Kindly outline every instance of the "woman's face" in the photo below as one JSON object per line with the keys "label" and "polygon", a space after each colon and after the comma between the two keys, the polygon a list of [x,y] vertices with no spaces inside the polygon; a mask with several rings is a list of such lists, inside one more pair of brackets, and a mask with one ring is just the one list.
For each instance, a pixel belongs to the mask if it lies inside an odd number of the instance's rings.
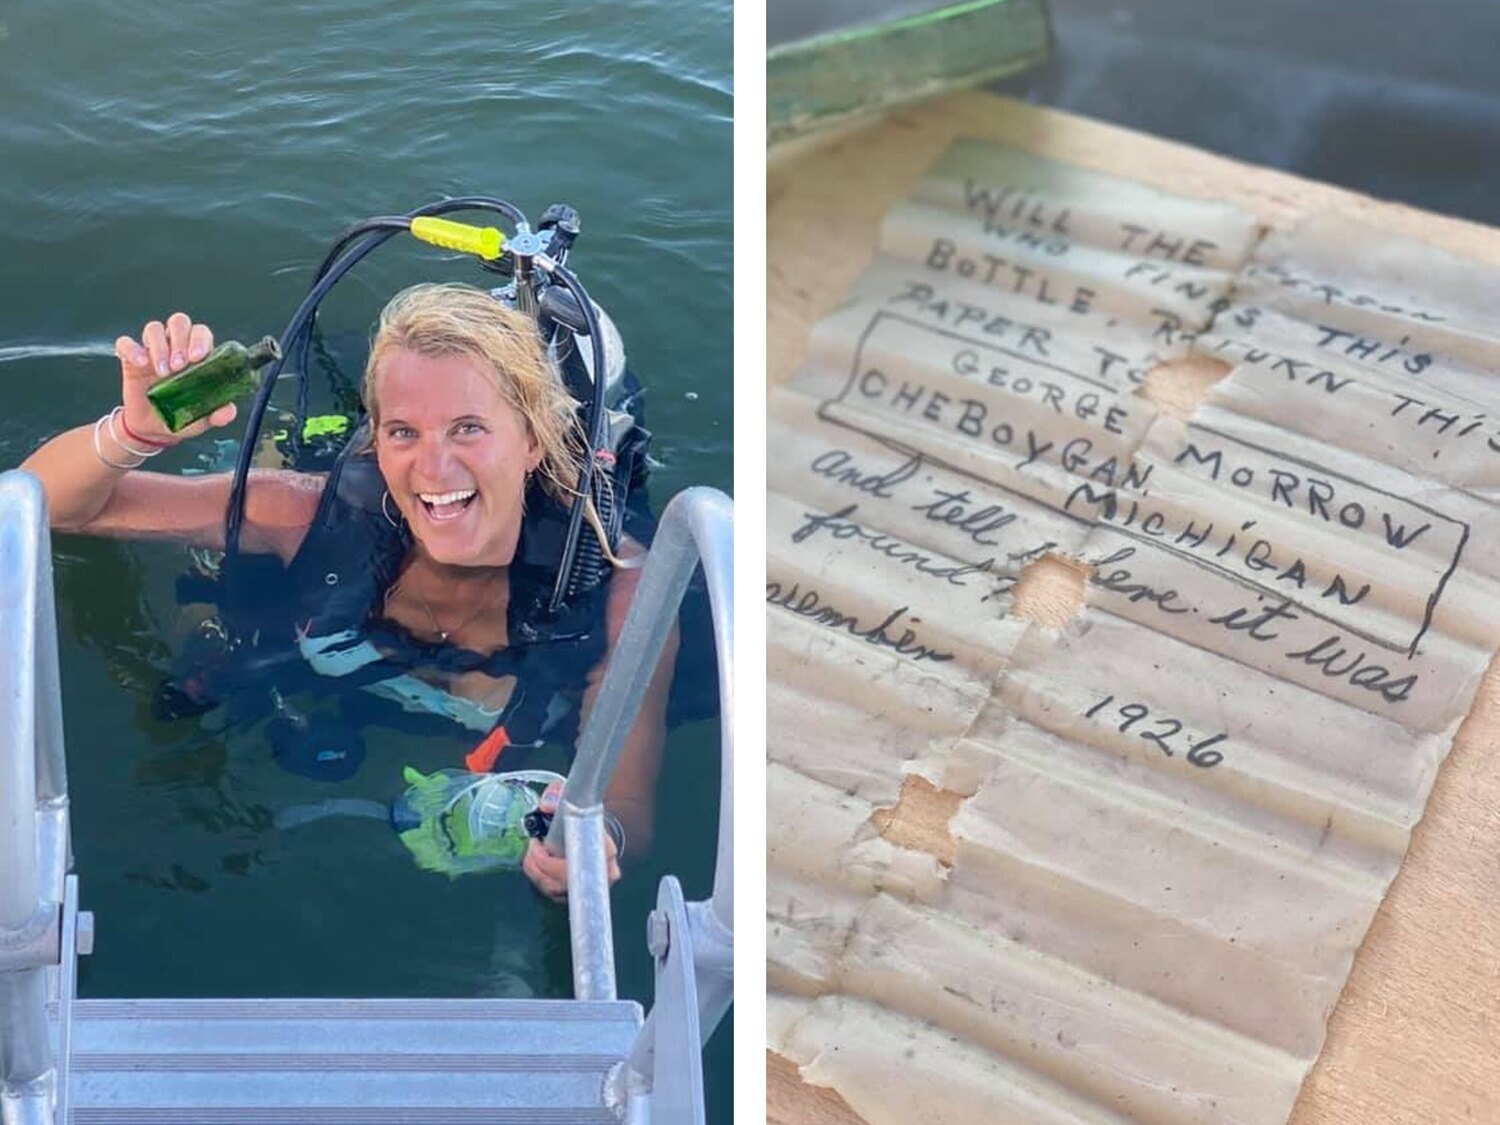
{"label": "woman's face", "polygon": [[543,454],[518,411],[504,401],[480,359],[465,355],[427,356],[400,349],[383,359],[374,387],[380,421],[374,437],[378,463],[392,499],[426,552],[436,561],[454,565],[483,566],[509,565],[514,555],[520,528],[526,474],[540,463]]}

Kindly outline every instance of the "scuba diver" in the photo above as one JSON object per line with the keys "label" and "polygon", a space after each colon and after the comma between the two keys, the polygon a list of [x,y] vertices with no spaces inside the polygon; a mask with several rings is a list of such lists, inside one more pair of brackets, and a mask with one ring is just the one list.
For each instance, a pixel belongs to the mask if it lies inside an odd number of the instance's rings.
{"label": "scuba diver", "polygon": [[[139,471],[150,456],[233,423],[238,409],[231,402],[174,434],[151,405],[146,391],[212,351],[212,330],[180,311],[114,343],[122,378],[122,402],[99,419],[51,438],[21,465],[41,480],[54,529],[109,536],[166,538],[224,552],[220,610],[232,624],[236,605],[264,605],[274,585],[289,608],[281,629],[253,631],[270,664],[285,667],[288,652],[317,681],[361,688],[410,712],[436,714],[471,731],[477,742],[458,768],[426,776],[407,767],[408,793],[390,810],[393,824],[421,864],[451,873],[482,868],[485,853],[515,861],[540,892],[556,900],[566,895],[566,866],[539,841],[561,786],[555,775],[526,768],[526,750],[557,734],[561,714],[588,715],[632,596],[644,547],[627,533],[629,492],[644,468],[644,434],[629,415],[602,406],[606,341],[599,310],[560,265],[547,258],[568,292],[545,303],[560,324],[530,303],[462,284],[419,284],[397,294],[382,311],[366,361],[361,397],[365,417],[326,471],[250,467],[257,429],[282,360],[266,371],[235,471],[191,476]],[[612,826],[606,845],[612,882],[627,840],[633,855],[650,850],[654,796],[676,647],[674,636],[658,665],[604,801]],[[283,339],[282,353],[305,356],[316,300],[353,262],[336,247]]]}

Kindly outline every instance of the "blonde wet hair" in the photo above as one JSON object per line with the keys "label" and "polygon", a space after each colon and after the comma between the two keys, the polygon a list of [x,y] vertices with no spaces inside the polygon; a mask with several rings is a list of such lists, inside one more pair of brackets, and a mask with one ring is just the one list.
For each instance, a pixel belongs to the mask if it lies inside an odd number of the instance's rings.
{"label": "blonde wet hair", "polygon": [[430,357],[462,355],[476,359],[506,403],[518,412],[543,454],[536,471],[543,489],[566,505],[576,494],[585,442],[578,416],[579,404],[567,391],[543,349],[534,319],[507,307],[483,290],[460,283],[423,283],[400,291],[383,309],[371,345],[361,393],[375,432],[380,420],[375,384],[381,363],[391,353],[403,350]]}

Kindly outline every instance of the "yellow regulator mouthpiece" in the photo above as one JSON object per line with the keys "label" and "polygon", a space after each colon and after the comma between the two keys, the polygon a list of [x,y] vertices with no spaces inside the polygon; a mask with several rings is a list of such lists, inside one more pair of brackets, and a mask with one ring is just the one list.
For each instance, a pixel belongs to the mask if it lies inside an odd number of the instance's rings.
{"label": "yellow regulator mouthpiece", "polygon": [[422,216],[411,220],[410,231],[417,238],[430,244],[460,252],[474,255],[487,260],[493,260],[500,256],[504,239],[502,233],[494,227],[480,227],[433,216]]}

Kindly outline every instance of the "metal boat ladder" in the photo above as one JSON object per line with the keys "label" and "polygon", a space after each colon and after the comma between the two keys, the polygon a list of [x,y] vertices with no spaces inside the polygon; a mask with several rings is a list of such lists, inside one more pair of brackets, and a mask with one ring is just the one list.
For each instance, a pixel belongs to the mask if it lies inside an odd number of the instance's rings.
{"label": "metal boat ladder", "polygon": [[[72,873],[50,539],[41,487],[29,473],[0,473],[0,1007],[0,1121],[5,1125],[214,1122],[252,1123],[605,1123],[619,1125],[700,1125],[704,1121],[701,1048],[728,1008],[732,997],[732,504],[721,492],[691,487],[668,503],[578,751],[554,828],[567,853],[574,993],[572,1000],[80,1000],[75,995],[76,957],[93,949],[93,918],[79,909],[77,876]],[[603,794],[692,574],[702,561],[713,613],[720,690],[722,773],[715,882],[710,900],[685,904],[676,878],[663,878],[645,935],[655,963],[655,999],[650,1013],[616,996],[608,883],[603,858]]]}

